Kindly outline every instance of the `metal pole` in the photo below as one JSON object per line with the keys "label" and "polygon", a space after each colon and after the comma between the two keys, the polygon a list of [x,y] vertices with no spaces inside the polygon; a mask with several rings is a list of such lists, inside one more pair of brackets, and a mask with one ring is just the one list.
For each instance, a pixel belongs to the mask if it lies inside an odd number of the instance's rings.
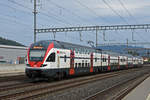
{"label": "metal pole", "polygon": [[127,50],[128,48],[128,37],[127,39]]}
{"label": "metal pole", "polygon": [[103,40],[106,41],[105,36],[105,29],[103,32]]}
{"label": "metal pole", "polygon": [[34,13],[33,11],[34,15],[34,44],[36,41],[36,13],[37,15],[36,6],[36,0],[34,0]]}
{"label": "metal pole", "polygon": [[134,41],[134,39],[133,36],[134,38],[133,33],[133,29],[132,31],[132,41]]}
{"label": "metal pole", "polygon": [[98,45],[98,29],[96,27],[96,48]]}
{"label": "metal pole", "polygon": [[126,39],[127,41],[127,45],[126,43],[127,47],[127,52],[129,55],[128,44],[128,38]]}

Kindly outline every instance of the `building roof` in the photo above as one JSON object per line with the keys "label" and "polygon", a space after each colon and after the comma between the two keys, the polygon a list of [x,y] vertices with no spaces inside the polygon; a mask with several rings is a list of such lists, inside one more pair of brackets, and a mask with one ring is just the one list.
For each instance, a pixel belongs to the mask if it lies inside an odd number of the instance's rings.
{"label": "building roof", "polygon": [[27,47],[20,46],[16,46],[4,45],[0,45],[0,48],[13,49],[20,49],[27,50],[29,48]]}

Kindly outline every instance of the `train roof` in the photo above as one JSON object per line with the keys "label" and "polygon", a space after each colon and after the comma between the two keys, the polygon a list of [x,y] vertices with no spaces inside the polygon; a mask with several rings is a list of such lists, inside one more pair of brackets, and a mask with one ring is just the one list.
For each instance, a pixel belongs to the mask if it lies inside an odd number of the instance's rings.
{"label": "train roof", "polygon": [[46,46],[47,48],[50,43],[54,43],[54,48],[59,48],[66,49],[75,48],[73,49],[78,48],[85,48],[93,50],[94,50],[96,49],[91,47],[79,45],[65,42],[54,40],[42,40],[44,41],[39,41],[35,43],[32,44],[31,48],[34,46],[40,46],[41,45],[46,48]]}
{"label": "train roof", "polygon": [[132,55],[126,54],[121,54],[116,52],[106,51],[99,49],[86,46],[79,45],[65,42],[54,40],[41,40],[43,41],[39,41],[37,42],[32,44],[31,47],[32,48],[34,46],[40,46],[41,45],[45,48],[47,48],[48,47],[50,43],[54,43],[54,48],[70,49],[72,48],[73,49],[77,49],[81,48],[82,50],[82,48],[92,50],[94,51],[95,50],[101,51],[105,54],[109,54],[115,56],[119,56],[117,55],[123,56],[134,57]]}

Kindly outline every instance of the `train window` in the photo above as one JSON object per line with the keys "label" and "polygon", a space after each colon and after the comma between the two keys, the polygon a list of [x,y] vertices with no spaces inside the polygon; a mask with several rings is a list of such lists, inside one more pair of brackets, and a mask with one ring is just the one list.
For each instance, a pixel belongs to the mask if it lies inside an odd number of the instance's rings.
{"label": "train window", "polygon": [[77,63],[75,63],[75,67],[77,67]]}
{"label": "train window", "polygon": [[123,59],[120,59],[121,62],[123,62]]}
{"label": "train window", "polygon": [[84,63],[82,63],[82,67],[84,67]]}
{"label": "train window", "polygon": [[47,62],[55,62],[55,53],[51,53],[47,59]]}
{"label": "train window", "polygon": [[102,58],[102,62],[104,62],[104,58]]}
{"label": "train window", "polygon": [[88,67],[88,65],[89,64],[85,63],[85,67]]}
{"label": "train window", "polygon": [[97,58],[95,58],[95,62],[97,62]]}
{"label": "train window", "polygon": [[78,63],[78,67],[81,67],[81,63]]}
{"label": "train window", "polygon": [[102,58],[102,61],[105,62],[108,60],[106,58]]}
{"label": "train window", "polygon": [[64,57],[64,62],[66,62],[67,58],[65,54]]}
{"label": "train window", "polygon": [[105,58],[101,58],[101,61],[104,62],[103,59]]}

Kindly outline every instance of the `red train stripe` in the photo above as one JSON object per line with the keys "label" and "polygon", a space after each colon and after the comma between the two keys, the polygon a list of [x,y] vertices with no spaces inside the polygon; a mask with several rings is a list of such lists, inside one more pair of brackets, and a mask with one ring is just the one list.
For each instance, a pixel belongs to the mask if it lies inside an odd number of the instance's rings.
{"label": "red train stripe", "polygon": [[54,43],[53,43],[49,44],[49,45],[46,52],[43,60],[42,63],[43,64],[49,52],[53,47],[54,49]]}
{"label": "red train stripe", "polygon": [[109,65],[107,69],[109,72],[111,69],[111,67]]}
{"label": "red train stripe", "polygon": [[91,63],[90,72],[93,72],[93,53],[91,53],[91,59],[90,57]]}
{"label": "red train stripe", "polygon": [[70,75],[74,75],[75,73],[75,72],[74,68],[70,68],[69,73]]}
{"label": "red train stripe", "polygon": [[75,54],[74,56],[74,51],[70,50],[70,66],[69,73],[70,75],[74,75],[75,74],[74,65],[74,58]]}
{"label": "red train stripe", "polygon": [[108,56],[108,66],[107,70],[110,71],[111,67],[110,66],[110,56]]}
{"label": "red train stripe", "polygon": [[29,47],[27,52],[28,62],[29,64],[30,60],[29,57],[30,47]]}

